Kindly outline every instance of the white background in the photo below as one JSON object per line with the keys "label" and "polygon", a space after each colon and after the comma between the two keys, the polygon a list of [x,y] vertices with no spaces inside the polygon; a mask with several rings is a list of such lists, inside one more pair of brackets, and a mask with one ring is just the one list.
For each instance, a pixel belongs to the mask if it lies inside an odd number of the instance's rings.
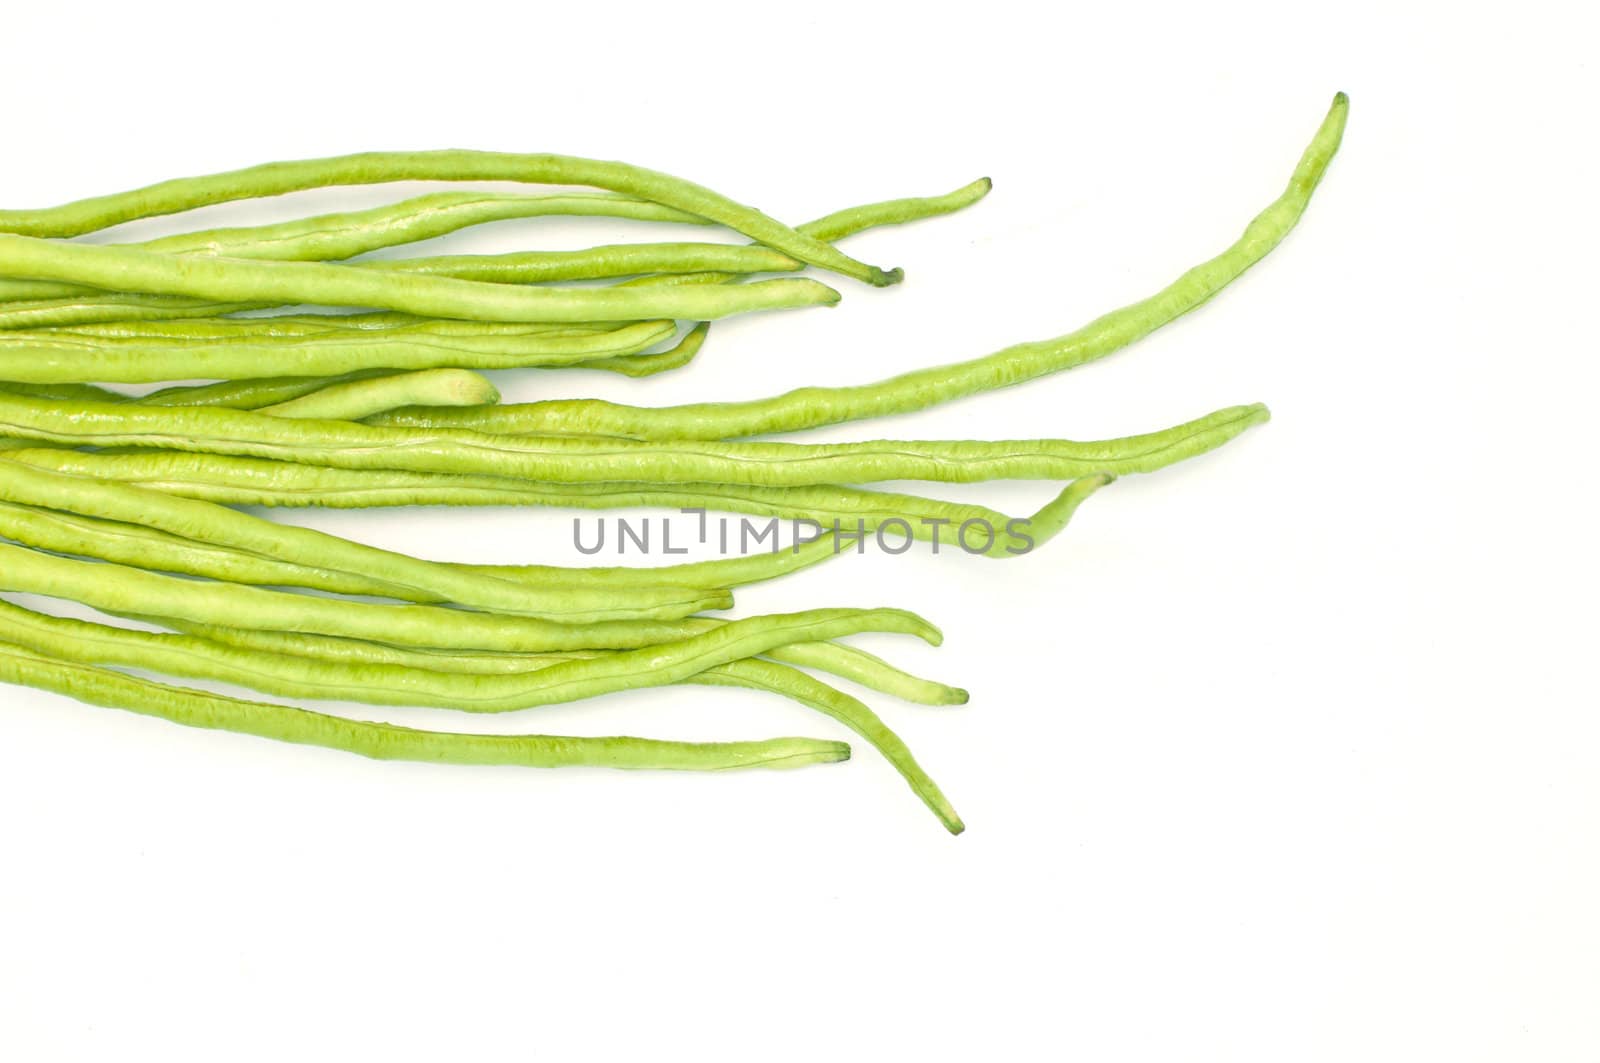
{"label": "white background", "polygon": [[[615,156],[698,179],[794,223],[852,203],[945,190],[989,173],[996,191],[966,215],[853,239],[850,252],[909,274],[893,291],[842,282],[842,306],[720,325],[692,368],[644,383],[577,373],[504,376],[509,399],[589,394],[657,404],[861,381],[1062,332],[1151,291],[1224,246],[1279,191],[1337,88],[1353,97],[1348,138],[1302,225],[1268,260],[1204,310],[1104,363],[948,408],[815,438],[1111,436],[1162,427],[1235,402],[1269,401],[1276,419],[1214,455],[1103,491],[1049,549],[1013,562],[915,555],[844,560],[741,596],[744,612],[887,603],[923,611],[947,631],[942,650],[885,638],[862,644],[974,691],[969,707],[931,710],[873,698],[966,815],[967,834],[948,837],[869,748],[839,767],[725,776],[478,770],[387,764],[175,726],[7,687],[0,716],[0,1058],[17,1059],[545,1058],[1279,1060],[1594,1060],[1600,1051],[1600,734],[1594,692],[1593,433],[1594,37],[1573,6],[1250,5],[885,7],[815,3],[549,10],[537,5],[398,5],[356,16],[329,5],[25,8],[6,14],[0,203],[29,207],[252,162],[368,149],[457,146]],[[775,699],[687,687],[486,722],[492,728],[710,738],[839,733],[831,722]],[[575,563],[567,513],[390,513],[291,518],[437,558]],[[580,245],[634,231],[530,221],[440,243],[455,250]],[[195,225],[382,201],[392,189],[213,211]],[[1022,513],[1049,496],[1048,484],[994,484],[939,492]],[[393,711],[382,718],[438,725],[437,713]]]}

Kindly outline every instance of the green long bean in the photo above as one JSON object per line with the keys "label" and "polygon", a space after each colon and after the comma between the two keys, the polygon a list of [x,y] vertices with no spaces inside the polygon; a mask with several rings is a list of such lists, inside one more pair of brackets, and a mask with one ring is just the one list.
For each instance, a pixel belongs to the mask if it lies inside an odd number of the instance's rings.
{"label": "green long bean", "polygon": [[451,336],[394,331],[318,335],[274,340],[238,341],[224,338],[176,343],[136,340],[90,339],[30,332],[0,332],[0,378],[25,383],[70,383],[74,382],[143,383],[182,379],[231,379],[270,377],[330,377],[370,369],[409,370],[452,368],[485,370],[578,365],[597,359],[636,355],[672,337],[677,329],[672,321],[635,322],[614,330],[568,334],[505,335],[489,333]]}
{"label": "green long bean", "polygon": [[[489,653],[393,646],[355,639],[194,623],[179,619],[138,614],[121,614],[138,621],[160,624],[214,642],[259,652],[352,665],[385,665],[471,675],[515,675],[542,668],[551,657],[564,654]],[[966,690],[911,674],[859,648],[836,642],[798,642],[768,650],[763,656],[783,663],[820,671],[915,704],[944,706],[965,704],[970,698]],[[710,618],[692,618],[683,622],[684,633],[711,631],[728,622]]]}
{"label": "green long bean", "polygon": [[[620,590],[648,584],[717,590],[770,580],[837,556],[842,549],[829,533],[812,540],[779,550],[775,541],[766,553],[646,568],[615,566],[564,567],[532,565],[463,565],[464,570],[511,580],[527,580],[536,584],[596,586]],[[191,455],[154,453],[126,454],[90,454],[67,451],[22,450],[6,455],[7,459],[74,476],[127,482],[135,486],[192,497],[205,497],[204,482],[161,478],[187,474],[170,466],[173,460],[189,462]],[[237,470],[243,484],[258,474],[270,478],[285,472],[366,476],[375,475],[246,459],[222,458],[212,470],[194,470],[195,475],[227,473],[222,464]],[[267,488],[249,488],[259,493],[207,499],[232,504],[259,504],[268,497],[283,503],[283,496],[260,494]],[[220,576],[238,582],[273,582],[269,579],[259,580]]]}
{"label": "green long bean", "polygon": [[[35,328],[117,321],[121,318],[139,318],[149,322],[188,319],[211,320],[210,315],[264,308],[267,304],[215,304],[183,297],[81,290],[77,293],[30,300],[20,300],[0,305],[0,329]],[[985,178],[942,196],[906,198],[848,208],[796,228],[804,234],[831,242],[874,227],[902,224],[958,211],[980,200],[991,188]],[[259,257],[263,248],[273,257],[301,260],[335,256],[355,246],[349,234],[336,227],[334,242],[300,241],[297,226],[316,224],[319,218],[300,223],[286,223],[290,233],[280,239],[270,233],[281,227],[213,231],[138,245],[150,249],[171,251],[198,246],[243,257]],[[673,273],[643,278],[633,284],[677,281],[722,283],[735,279],[733,272],[682,272],[686,266],[728,266],[724,261],[697,259],[691,262],[673,261]],[[553,280],[555,272],[570,271],[574,280],[598,270],[585,259],[575,258],[543,265],[544,280]],[[748,266],[758,254],[765,263],[776,265],[778,252],[755,245],[732,249]],[[354,240],[387,240],[393,233],[388,223],[378,223],[374,234],[355,233]],[[636,269],[649,263],[637,260],[615,263],[618,268]],[[479,265],[464,264],[471,272],[487,264],[484,257],[465,256]],[[40,286],[41,282],[0,280],[0,285]],[[440,259],[403,259],[396,262],[425,265]],[[362,265],[378,268],[403,268],[365,259]],[[691,220],[685,215],[652,220]],[[404,203],[392,209],[403,213]]]}
{"label": "green long bean", "polygon": [[600,620],[678,618],[706,608],[726,608],[732,597],[696,589],[662,587],[624,600],[597,588],[507,580],[375,548],[311,529],[280,524],[208,502],[180,497],[108,480],[64,474],[10,460],[0,460],[0,500],[156,529],[186,539],[226,547],[301,566],[354,574],[407,592],[400,596],[411,600],[452,602],[466,607],[581,623]]}
{"label": "green long bean", "polygon": [[[605,193],[580,193],[532,195],[444,191],[364,210],[334,213],[257,226],[221,228],[174,235],[125,245],[155,251],[294,261],[339,260],[398,245],[431,239],[484,223],[549,216],[587,216],[700,225],[711,224],[705,219],[635,198]],[[0,300],[54,299],[82,294],[87,290],[80,286],[24,281],[0,280]]]}
{"label": "green long bean", "polygon": [[[623,482],[564,484],[536,483],[500,477],[337,469],[259,459],[153,451],[110,453],[20,449],[6,454],[11,461],[68,474],[115,481],[216,504],[281,507],[367,508],[419,505],[481,506],[488,505],[543,506],[590,509],[655,507],[741,513],[809,523],[858,537],[876,535],[890,552],[900,552],[902,540],[924,541],[1003,558],[1029,553],[1060,532],[1087,495],[1110,480],[1102,474],[1081,479],[1031,517],[1013,517],[985,507],[908,494],[829,485],[789,487],[695,483],[654,485]],[[739,527],[738,537],[766,536],[766,529]]]}
{"label": "green long bean", "polygon": [[434,369],[334,384],[307,395],[260,408],[260,412],[268,415],[301,419],[358,420],[374,413],[413,403],[430,406],[473,406],[497,403],[501,394],[488,379],[475,372],[459,369]]}
{"label": "green long bean", "polygon": [[195,636],[146,633],[81,621],[46,616],[0,601],[0,642],[81,664],[137,668],[176,676],[233,683],[275,696],[352,701],[380,705],[418,705],[474,712],[505,712],[561,700],[580,672],[592,680],[584,696],[597,696],[608,690],[686,682],[764,690],[802,702],[846,724],[883,753],[952,833],[962,830],[959,816],[901,739],[863,703],[811,677],[774,662],[735,658],[707,663],[729,655],[733,624],[689,641],[707,646],[714,638],[724,644],[714,654],[703,651],[692,660],[688,641],[675,648],[675,662],[664,670],[653,661],[658,649],[587,657],[546,657],[518,674],[470,675],[383,664],[341,664],[239,648]]}
{"label": "green long bean", "polygon": [[943,482],[972,482],[1001,478],[1064,480],[1097,473],[1119,475],[1153,471],[1220,446],[1270,416],[1263,405],[1231,407],[1162,431],[1104,441],[1031,440],[998,442],[892,441],[824,445],[702,442],[648,443],[551,437],[491,436],[459,430],[390,428],[322,421],[287,421],[250,412],[225,409],[147,409],[105,404],[32,401],[0,394],[0,436],[75,446],[129,446],[258,457],[341,468],[478,474],[562,483],[607,482],[748,484],[790,486],[919,479]]}
{"label": "green long bean", "polygon": [[1348,99],[1341,93],[1297,166],[1285,192],[1250,223],[1240,238],[1223,253],[1190,270],[1157,294],[1114,311],[1058,338],[1013,346],[981,358],[918,370],[868,385],[798,389],[765,399],[732,403],[705,403],[659,408],[633,407],[594,400],[559,400],[468,411],[400,411],[375,418],[372,423],[397,426],[463,428],[481,432],[529,434],[580,433],[646,440],[730,439],[803,430],[836,423],[907,413],[1080,366],[1118,351],[1204,304],[1276,247],[1299,220],[1339,146],[1348,113]]}
{"label": "green long bean", "polygon": [[68,662],[0,643],[0,681],[53,692],[88,704],[125,709],[188,726],[236,732],[293,743],[320,746],[383,760],[409,760],[436,763],[546,767],[587,766],[629,769],[718,770],[753,767],[794,767],[847,760],[850,748],[845,743],[799,738],[727,743],[685,743],[627,737],[500,736],[436,732],[352,720],[290,707],[242,700],[140,680],[111,670]]}
{"label": "green long bean", "polygon": [[[467,612],[430,605],[383,605],[306,595],[233,584],[204,582],[147,572],[126,566],[70,560],[0,543],[0,589],[74,600],[111,615],[166,615],[198,623],[254,627],[348,637],[405,646],[509,652],[537,652],[582,649],[633,649],[688,637],[704,627],[685,620],[610,620],[579,624],[560,623],[536,617]],[[832,626],[818,626],[820,639],[868,630],[915,635],[935,645],[943,638],[935,627],[918,617],[895,609],[815,611],[827,615]]]}
{"label": "green long bean", "polygon": [[411,705],[480,713],[498,713],[571,702],[628,690],[677,684],[693,678],[708,669],[753,657],[824,628],[830,621],[764,617],[733,621],[678,641],[639,649],[538,661],[539,667],[500,675],[447,673],[385,664],[354,664],[285,656],[213,642],[196,636],[151,634],[44,616],[0,600],[0,642],[88,663],[128,667],[183,677],[229,682],[276,696],[397,706]]}
{"label": "green long bean", "polygon": [[859,262],[818,239],[804,235],[755,210],[704,187],[673,176],[626,164],[550,154],[520,154],[446,150],[427,152],[377,152],[321,159],[271,163],[237,171],[167,181],[143,188],[44,209],[0,211],[0,232],[40,237],[65,237],[85,234],[136,219],[171,214],[219,203],[278,195],[311,188],[421,180],[460,181],[502,181],[594,187],[643,199],[717,222],[803,262],[880,286],[897,283],[902,274]]}
{"label": "green long bean", "polygon": [[70,244],[0,232],[0,276],[66,281],[122,291],[173,295],[232,303],[299,303],[389,309],[428,316],[474,320],[524,322],[633,321],[664,318],[708,320],[747,312],[832,304],[839,300],[838,291],[806,278],[757,281],[742,285],[573,288],[542,288],[379,271],[339,264],[173,255],[125,247]]}

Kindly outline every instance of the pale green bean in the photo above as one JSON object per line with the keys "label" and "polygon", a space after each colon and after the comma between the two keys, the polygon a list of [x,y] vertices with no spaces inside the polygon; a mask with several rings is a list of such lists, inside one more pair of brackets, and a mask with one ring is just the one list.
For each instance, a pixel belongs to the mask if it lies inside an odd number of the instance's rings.
{"label": "pale green bean", "polygon": [[610,691],[685,682],[764,690],[797,700],[844,722],[883,753],[952,832],[960,833],[961,820],[932,779],[919,767],[903,741],[864,704],[804,674],[772,662],[737,658],[738,622],[672,646],[606,655],[546,657],[519,674],[483,675],[455,674],[394,665],[334,663],[239,648],[195,636],[146,633],[41,615],[0,601],[0,642],[79,663],[118,666],[236,684],[273,695],[385,705],[419,705],[473,712],[504,712],[562,701],[578,675],[611,683],[590,682],[583,696],[597,696]]}
{"label": "pale green bean", "polygon": [[433,406],[473,406],[497,403],[501,394],[488,379],[475,372],[459,369],[434,369],[363,380],[332,384],[314,393],[261,408],[260,412],[274,416],[302,419],[359,420],[376,412],[410,404]]}
{"label": "pale green bean", "polygon": [[[431,239],[484,223],[549,216],[588,216],[700,225],[711,224],[705,219],[631,197],[605,193],[546,194],[542,195],[448,192],[431,194],[366,210],[335,213],[258,226],[214,229],[180,234],[126,245],[154,251],[293,261],[338,260],[402,244]],[[0,300],[54,299],[79,295],[88,290],[79,286],[13,280],[0,282]]]}
{"label": "pale green bean", "polygon": [[731,597],[680,588],[666,588],[624,600],[601,589],[569,586],[553,582],[542,587],[527,581],[511,581],[371,547],[311,529],[280,524],[209,502],[184,498],[112,481],[59,473],[7,459],[0,461],[0,500],[148,527],[186,539],[232,548],[289,563],[353,574],[410,591],[402,597],[413,600],[450,602],[471,608],[560,619],[571,624],[600,620],[671,618],[731,604]]}
{"label": "pale green bean", "polygon": [[122,291],[172,295],[231,303],[297,303],[389,309],[428,316],[488,321],[545,322],[631,321],[680,318],[707,320],[756,311],[837,303],[840,293],[818,282],[801,278],[758,281],[740,285],[635,287],[557,288],[499,284],[364,269],[340,264],[173,255],[125,247],[70,244],[0,232],[0,276],[66,281]]}
{"label": "pale green bean", "polygon": [[660,408],[631,407],[593,400],[559,400],[476,411],[401,411],[375,418],[373,423],[422,427],[458,427],[483,432],[529,434],[575,433],[650,440],[730,439],[796,431],[841,422],[903,414],[1069,369],[1114,353],[1205,303],[1276,247],[1299,220],[1340,144],[1349,104],[1341,92],[1296,169],[1285,192],[1250,223],[1240,238],[1220,255],[1190,270],[1157,294],[1103,316],[1062,337],[1010,347],[978,359],[917,370],[869,385],[801,388],[769,398],[735,403],[706,403]]}
{"label": "pale green bean", "polygon": [[832,445],[700,442],[648,443],[554,437],[489,436],[461,430],[388,428],[322,421],[290,421],[229,409],[146,409],[115,405],[27,400],[0,394],[0,436],[74,446],[130,446],[259,457],[339,468],[477,474],[564,483],[619,481],[646,483],[708,483],[795,486],[919,479],[943,482],[974,482],[992,479],[1067,479],[1099,473],[1115,475],[1149,472],[1219,447],[1270,416],[1263,405],[1231,407],[1162,431],[1103,441],[1034,440],[982,442],[884,440]]}
{"label": "pale green bean", "polygon": [[[199,624],[173,618],[121,613],[131,619],[172,627],[207,640],[254,651],[350,665],[385,665],[461,674],[497,676],[520,674],[545,667],[550,659],[569,656],[563,653],[480,653],[393,646],[367,641],[294,632],[265,631],[231,626]],[[965,704],[969,697],[965,690],[910,674],[877,657],[848,645],[835,642],[801,642],[770,649],[764,656],[783,663],[818,670],[912,703],[943,706]],[[684,633],[695,633],[714,630],[728,621],[709,618],[692,618],[683,622]]]}
{"label": "pale green bean", "polygon": [[[512,652],[537,652],[582,649],[633,649],[687,637],[701,629],[686,620],[610,620],[579,624],[560,623],[536,617],[469,612],[428,605],[383,605],[167,576],[115,564],[70,560],[0,543],[0,589],[74,600],[111,615],[166,615],[194,622],[333,635],[406,646]],[[937,628],[918,617],[899,610],[828,610],[836,624],[826,639],[859,630],[912,634],[936,645],[942,638]]]}
{"label": "pale green bean", "polygon": [[849,748],[845,743],[794,738],[728,743],[685,743],[626,737],[499,736],[427,731],[347,719],[296,708],[242,700],[149,682],[109,670],[63,661],[0,643],[0,681],[53,692],[88,704],[124,709],[194,727],[231,731],[293,743],[320,746],[384,760],[410,760],[437,763],[547,767],[583,766],[631,769],[714,770],[753,767],[791,767],[848,760]]}
{"label": "pale green bean", "polygon": [[394,330],[334,332],[311,336],[239,341],[226,338],[170,342],[90,338],[34,331],[0,332],[0,378],[26,383],[98,382],[145,383],[179,379],[233,380],[266,377],[329,377],[372,369],[407,370],[458,368],[485,370],[578,365],[597,359],[639,354],[676,334],[673,321],[637,321],[611,331],[522,335],[491,333],[446,335]]}
{"label": "pale green bean", "polygon": [[767,216],[704,187],[676,177],[627,164],[548,154],[517,154],[453,150],[423,152],[378,152],[321,159],[271,163],[247,169],[168,181],[148,187],[44,209],[0,211],[0,232],[50,238],[80,235],[136,219],[177,213],[212,204],[278,195],[310,188],[420,180],[463,181],[504,181],[595,187],[653,202],[717,222],[806,263],[880,286],[899,282],[902,274],[861,263],[816,238],[805,236]]}

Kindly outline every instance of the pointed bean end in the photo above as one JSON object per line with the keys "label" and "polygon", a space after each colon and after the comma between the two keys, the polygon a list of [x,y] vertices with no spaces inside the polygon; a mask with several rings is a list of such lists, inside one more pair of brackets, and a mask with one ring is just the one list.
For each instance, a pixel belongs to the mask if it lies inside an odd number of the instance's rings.
{"label": "pointed bean end", "polygon": [[901,283],[904,278],[904,270],[897,267],[886,271],[877,267],[870,267],[869,282],[876,287],[887,287]]}

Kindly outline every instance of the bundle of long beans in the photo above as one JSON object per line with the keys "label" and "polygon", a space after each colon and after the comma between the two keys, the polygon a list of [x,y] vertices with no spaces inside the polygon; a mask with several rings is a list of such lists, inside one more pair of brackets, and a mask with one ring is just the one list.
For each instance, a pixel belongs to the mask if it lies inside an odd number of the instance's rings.
{"label": "bundle of long beans", "polygon": [[[1341,93],[1280,196],[1226,250],[1155,294],[1063,336],[860,386],[803,389],[756,401],[648,408],[573,398],[507,406],[481,370],[580,366],[641,377],[687,364],[706,341],[710,321],[737,314],[832,303],[840,293],[810,277],[764,278],[814,267],[882,286],[901,274],[855,261],[833,245],[854,233],[962,210],[989,192],[987,179],[942,196],[860,206],[792,228],[694,183],[628,165],[558,156],[451,152],[344,156],[186,179],[49,209],[0,211],[0,590],[67,599],[165,631],[58,618],[0,600],[0,679],[172,720],[392,758],[450,762],[692,769],[793,766],[847,758],[845,743],[805,738],[706,744],[623,737],[494,736],[408,729],[156,683],[118,669],[235,684],[269,695],[495,713],[680,682],[776,692],[832,716],[881,751],[952,833],[962,820],[898,737],[863,702],[815,676],[816,671],[916,703],[962,704],[965,691],[908,674],[839,640],[866,631],[941,638],[929,622],[897,609],[825,609],[731,620],[702,614],[731,608],[734,588],[799,570],[835,555],[832,534],[774,553],[653,568],[490,566],[426,561],[247,514],[230,506],[556,505],[693,507],[770,515],[871,531],[892,522],[914,534],[974,521],[991,530],[985,553],[1014,556],[1060,532],[1081,502],[1118,475],[1149,472],[1218,447],[1268,416],[1263,405],[1234,406],[1164,430],[1116,440],[893,441],[824,445],[739,440],[906,412],[1072,368],[1116,351],[1200,305],[1270,251],[1296,223],[1339,145],[1348,105]],[[195,232],[136,244],[86,245],[70,239],[128,221],[303,189],[408,180],[494,180],[598,188],[538,194],[439,192],[380,208],[263,226]],[[360,256],[495,220],[572,215],[725,226],[751,243],[665,242],[487,256],[369,259]],[[974,506],[861,486],[888,480],[966,482],[1001,478],[1066,480],[1057,499],[1026,520]],[[199,380],[136,396],[100,385]],[[297,303],[330,308],[320,312],[272,312]]]}

